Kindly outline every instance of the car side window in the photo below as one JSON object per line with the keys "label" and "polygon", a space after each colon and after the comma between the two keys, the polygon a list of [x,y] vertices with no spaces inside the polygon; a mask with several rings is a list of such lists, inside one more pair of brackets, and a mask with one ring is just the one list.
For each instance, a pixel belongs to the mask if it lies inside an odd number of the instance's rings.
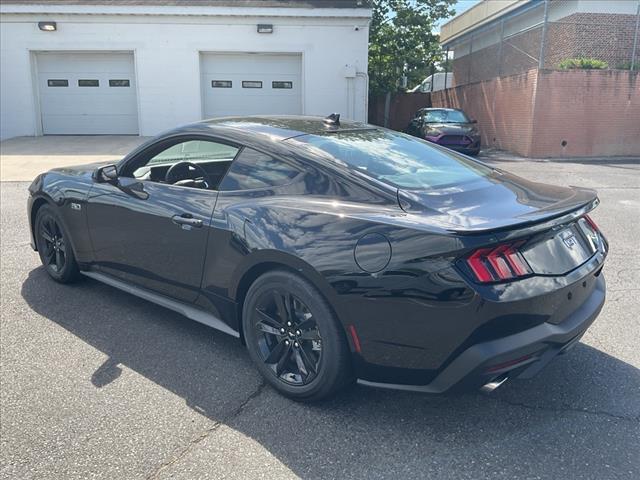
{"label": "car side window", "polygon": [[[141,165],[137,166],[131,174],[137,179],[177,185],[186,187],[216,189],[239,150],[238,147],[207,140],[187,140],[172,145],[154,154]],[[182,164],[172,170],[168,176],[169,170],[177,164]]]}
{"label": "car side window", "polygon": [[300,171],[286,163],[267,155],[252,149],[245,147],[231,165],[219,188],[222,191],[245,190],[269,187],[286,184],[298,175]]}

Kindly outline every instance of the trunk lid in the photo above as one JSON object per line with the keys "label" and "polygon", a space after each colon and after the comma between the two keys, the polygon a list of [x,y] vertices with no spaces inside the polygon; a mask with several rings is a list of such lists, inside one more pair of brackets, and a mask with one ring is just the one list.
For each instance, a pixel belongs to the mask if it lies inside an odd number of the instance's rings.
{"label": "trunk lid", "polygon": [[597,202],[596,192],[589,189],[574,187],[562,187],[532,182],[508,173],[496,170],[491,174],[468,183],[423,190],[398,189],[398,200],[402,209],[408,213],[416,213],[449,230],[460,233],[475,233],[523,227],[530,224],[544,222]]}

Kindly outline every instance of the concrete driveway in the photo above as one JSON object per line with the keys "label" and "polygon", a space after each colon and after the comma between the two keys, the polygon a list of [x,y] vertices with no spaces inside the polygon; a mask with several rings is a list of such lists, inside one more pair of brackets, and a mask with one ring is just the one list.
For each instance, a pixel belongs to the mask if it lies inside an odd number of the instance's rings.
{"label": "concrete driveway", "polygon": [[[603,201],[593,217],[610,239],[611,251],[605,271],[608,283],[608,300],[601,315],[579,345],[532,380],[510,382],[490,396],[478,394],[429,396],[356,387],[329,402],[313,405],[298,404],[281,397],[263,383],[238,341],[166,310],[88,279],[70,287],[57,284],[46,277],[36,254],[29,249],[25,210],[27,182],[2,182],[1,194],[0,449],[0,478],[174,478],[185,479],[216,478],[243,479],[276,478],[345,479],[420,478],[485,479],[640,479],[640,266],[638,255],[640,204],[640,166],[628,162],[572,163],[505,161],[492,157],[491,161],[505,169],[538,181],[596,187]],[[69,161],[82,163],[90,149]]]}
{"label": "concrete driveway", "polygon": [[31,181],[37,175],[52,168],[111,160],[117,161],[137,146],[150,137],[126,136],[41,136],[39,137],[19,137],[6,140],[0,143],[0,181]]}

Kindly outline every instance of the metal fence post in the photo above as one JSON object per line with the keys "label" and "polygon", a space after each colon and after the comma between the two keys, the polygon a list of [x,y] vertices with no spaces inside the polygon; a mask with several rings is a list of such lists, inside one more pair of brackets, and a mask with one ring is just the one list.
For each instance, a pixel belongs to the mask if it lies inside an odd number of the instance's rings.
{"label": "metal fence post", "polygon": [[640,25],[640,0],[638,0],[638,4],[636,18],[636,24],[635,29],[633,46],[632,51],[630,67],[630,70],[633,71],[635,67],[635,60],[637,49],[638,40],[638,36]]}
{"label": "metal fence post", "polygon": [[444,88],[446,89],[448,88],[447,83],[448,74],[449,54],[449,48],[447,45],[445,61],[444,63],[445,69],[445,73]]}
{"label": "metal fence post", "polygon": [[472,63],[473,57],[472,59],[473,51],[473,43],[474,35],[472,34],[470,39],[469,56],[468,74],[467,77],[467,84],[471,82],[471,75]]}
{"label": "metal fence post", "polygon": [[500,41],[498,53],[498,76],[500,77],[502,74],[502,60],[503,54],[504,32],[504,22],[505,24],[504,18],[502,18],[500,24]]}
{"label": "metal fence post", "polygon": [[549,0],[544,0],[544,17],[542,29],[542,35],[540,52],[539,59],[539,69],[543,69],[545,65],[545,55],[546,39],[548,20],[548,8]]}

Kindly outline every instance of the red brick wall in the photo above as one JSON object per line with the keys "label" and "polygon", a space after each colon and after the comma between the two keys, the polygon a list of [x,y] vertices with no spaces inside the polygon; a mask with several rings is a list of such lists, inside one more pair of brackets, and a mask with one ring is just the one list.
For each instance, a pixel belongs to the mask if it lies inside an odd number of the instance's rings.
{"label": "red brick wall", "polygon": [[[555,69],[561,61],[569,58],[586,57],[599,59],[607,62],[611,69],[627,67],[631,60],[636,21],[636,15],[610,14],[575,13],[547,25],[544,68]],[[506,37],[501,50],[497,43],[452,60],[455,86],[485,80],[501,75],[510,75],[524,72],[532,68],[537,68],[541,49],[542,27],[537,27],[514,36]],[[640,48],[636,54],[636,62],[640,62]]]}
{"label": "red brick wall", "polygon": [[[593,156],[611,156],[640,155],[640,73],[616,70],[590,71],[554,71],[544,70],[539,72],[534,123],[534,136],[529,155],[535,157],[565,156],[570,157]],[[562,141],[566,141],[566,146],[562,146]]]}
{"label": "red brick wall", "polygon": [[636,21],[636,15],[575,13],[555,22],[548,23],[547,44],[544,67],[550,69],[557,68],[559,63],[566,58],[588,57],[606,61],[610,68],[620,68],[624,64],[630,62],[632,52]]}
{"label": "red brick wall", "polygon": [[601,70],[554,71],[532,69],[523,74],[501,77],[432,93],[432,106],[461,108],[473,118],[477,119],[484,146],[496,147],[530,157],[568,157],[640,155],[640,81],[638,72]]}
{"label": "red brick wall", "polygon": [[534,113],[534,102],[537,79],[537,70],[533,69],[522,74],[496,78],[487,81],[474,83],[432,93],[432,106],[461,108],[472,118],[476,119],[482,135],[483,146],[489,146],[527,155],[531,147]]}

